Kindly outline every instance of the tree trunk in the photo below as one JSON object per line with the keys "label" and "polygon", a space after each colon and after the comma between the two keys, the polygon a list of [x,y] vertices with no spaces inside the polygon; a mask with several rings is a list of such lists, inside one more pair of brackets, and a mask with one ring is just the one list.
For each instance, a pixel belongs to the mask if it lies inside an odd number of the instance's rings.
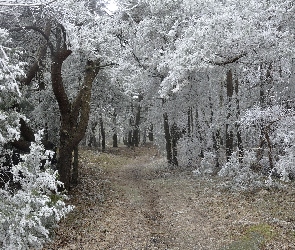
{"label": "tree trunk", "polygon": [[78,184],[79,173],[78,166],[78,145],[76,145],[73,152],[74,152],[73,166],[72,175],[71,183],[75,186]]}
{"label": "tree trunk", "polygon": [[187,113],[187,133],[188,137],[191,137],[192,129],[192,109],[193,108],[189,107]]}
{"label": "tree trunk", "polygon": [[227,79],[226,83],[227,91],[227,107],[228,111],[227,115],[226,132],[226,157],[228,162],[233,152],[233,132],[230,128],[230,124],[232,121],[232,115],[231,111],[232,103],[233,89],[234,91],[233,81],[233,77],[232,72],[230,69],[227,73]]}
{"label": "tree trunk", "polygon": [[203,140],[204,140],[202,135],[201,126],[199,119],[199,114],[198,107],[196,107],[195,120],[195,122],[196,126],[195,124],[196,138],[199,140],[200,144],[200,153],[199,155],[202,159],[204,156]]}
{"label": "tree trunk", "polygon": [[177,143],[179,138],[179,134],[178,129],[175,123],[171,126],[171,138],[172,146],[171,144],[172,148],[172,165],[174,166],[178,166],[177,149]]}
{"label": "tree trunk", "polygon": [[63,181],[64,186],[59,188],[62,190],[65,189],[70,191],[71,170],[72,162],[72,153],[73,149],[66,144],[60,144],[59,150],[59,154],[57,160],[57,166],[59,174],[59,178],[62,183]]}
{"label": "tree trunk", "polygon": [[133,147],[134,146],[133,141],[132,134],[133,136],[132,130],[129,130],[128,134],[127,143],[128,148],[129,147]]}
{"label": "tree trunk", "polygon": [[113,147],[118,147],[118,138],[116,133],[114,133],[113,136]]}
{"label": "tree trunk", "polygon": [[106,146],[106,144],[105,131],[102,117],[100,117],[100,124],[101,140],[101,144],[102,152],[105,152]]}
{"label": "tree trunk", "polygon": [[149,141],[153,141],[154,140],[153,129],[153,124],[151,124],[149,128],[149,129],[148,135]]}
{"label": "tree trunk", "polygon": [[[58,104],[61,117],[60,134],[59,157],[57,162],[57,166],[60,177],[60,181],[64,183],[64,188],[68,190],[70,189],[70,182],[71,178],[70,174],[72,159],[72,152],[82,139],[84,137],[87,127],[89,118],[91,91],[93,82],[100,69],[99,65],[99,61],[87,61],[83,83],[76,97],[72,103],[69,100],[63,84],[62,73],[62,65],[71,53],[71,51],[67,50],[65,44],[61,45],[60,41],[58,41],[56,51],[52,51],[51,78],[53,91]],[[56,35],[57,40],[61,39],[62,35]]]}
{"label": "tree trunk", "polygon": [[97,122],[95,122],[91,124],[90,138],[89,139],[88,143],[88,147],[92,147],[96,148],[98,145],[95,134],[95,130],[97,125]]}
{"label": "tree trunk", "polygon": [[113,116],[113,122],[114,126],[113,131],[113,147],[118,147],[118,143],[117,128],[117,115],[116,111],[114,111]]}
{"label": "tree trunk", "polygon": [[140,122],[141,108],[139,103],[137,109],[137,110],[135,118],[135,127],[133,131],[133,145],[136,147],[140,146],[139,145],[140,139],[139,128]]}
{"label": "tree trunk", "polygon": [[169,126],[168,120],[168,116],[166,112],[163,114],[164,122],[164,130],[166,145],[166,151],[168,164],[173,164],[172,153],[171,146],[172,148],[171,142],[171,138]]}
{"label": "tree trunk", "polygon": [[227,161],[229,161],[231,156],[233,152],[233,130],[232,132],[229,128],[229,126],[230,125],[226,124],[226,157]]}
{"label": "tree trunk", "polygon": [[270,169],[271,171],[274,167],[272,155],[272,145],[269,135],[268,130],[269,132],[269,127],[268,127],[264,129],[264,133],[268,148],[268,154]]}
{"label": "tree trunk", "polygon": [[[243,146],[242,139],[241,131],[239,123],[236,123],[237,137],[238,148],[239,152],[238,151],[239,162],[241,163],[243,162],[244,152]],[[239,96],[239,82],[237,79],[235,82],[236,104],[237,116],[237,120],[241,119],[240,118],[240,113]]]}

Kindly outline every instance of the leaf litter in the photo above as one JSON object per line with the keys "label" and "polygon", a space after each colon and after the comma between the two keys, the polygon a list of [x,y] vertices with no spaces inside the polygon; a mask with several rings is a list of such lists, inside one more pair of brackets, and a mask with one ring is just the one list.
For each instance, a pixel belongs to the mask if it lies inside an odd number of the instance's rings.
{"label": "leaf litter", "polygon": [[224,250],[229,249],[295,249],[295,191],[293,183],[283,190],[259,190],[248,192],[236,192],[220,189],[222,179],[214,177],[197,177],[193,175],[191,170],[177,169],[172,170],[167,167],[164,159],[152,146],[133,149],[121,147],[117,149],[111,149],[105,153],[87,149],[81,149],[79,154],[80,170],[80,183],[70,191],[70,198],[69,203],[75,205],[74,211],[60,223],[59,227],[53,234],[53,241],[43,249],[59,249],[63,250],[78,249],[119,249],[134,250],[167,249],[171,250],[210,249]]}

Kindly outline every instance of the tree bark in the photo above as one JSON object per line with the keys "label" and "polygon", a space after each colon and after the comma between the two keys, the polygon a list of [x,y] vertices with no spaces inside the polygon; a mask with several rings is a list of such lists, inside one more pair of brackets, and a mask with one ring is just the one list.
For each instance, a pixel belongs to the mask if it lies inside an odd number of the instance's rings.
{"label": "tree bark", "polygon": [[73,151],[71,147],[70,146],[69,148],[67,143],[60,143],[59,152],[59,154],[57,160],[57,166],[59,175],[59,179],[64,185],[64,186],[59,188],[62,190],[64,189],[69,190],[70,188],[71,173],[72,159],[72,153]]}
{"label": "tree bark", "polygon": [[117,127],[117,115],[115,111],[113,114],[113,122],[114,126],[113,131],[113,147],[118,147],[118,142]]}
{"label": "tree bark", "polygon": [[[239,162],[241,163],[243,162],[244,152],[242,140],[242,136],[240,127],[239,123],[236,123],[237,137],[237,141],[238,147],[239,153],[238,151]],[[239,96],[239,83],[238,78],[235,82],[235,87],[236,101],[237,119],[240,119],[240,113]]]}
{"label": "tree bark", "polygon": [[[53,91],[59,107],[61,117],[60,134],[60,144],[59,155],[57,163],[60,179],[64,184],[64,188],[68,190],[70,189],[70,174],[72,159],[72,153],[74,149],[84,137],[88,123],[90,108],[90,103],[92,84],[99,71],[99,61],[87,61],[83,83],[73,103],[70,103],[63,84],[62,73],[62,65],[71,53],[71,51],[67,50],[66,45],[61,45],[61,41],[57,41],[57,49],[52,53],[51,76]],[[58,38],[63,36],[57,36]]]}
{"label": "tree bark", "polygon": [[114,133],[113,136],[113,147],[118,147],[118,138],[116,133]]}
{"label": "tree bark", "polygon": [[78,145],[76,145],[73,152],[74,152],[73,167],[72,173],[71,184],[73,184],[75,187],[78,183],[79,176],[78,157]]}
{"label": "tree bark", "polygon": [[193,108],[189,107],[187,113],[187,133],[188,137],[191,137],[192,129],[192,109]]}
{"label": "tree bark", "polygon": [[233,77],[232,72],[230,69],[227,73],[227,79],[226,83],[227,93],[227,107],[228,111],[227,115],[226,132],[226,157],[228,162],[233,152],[233,132],[230,128],[231,119],[232,115],[231,111],[232,103],[233,89],[234,91],[233,81]]}
{"label": "tree bark", "polygon": [[101,144],[102,152],[105,152],[106,146],[106,144],[105,131],[102,117],[100,117],[100,124],[101,140]]}
{"label": "tree bark", "polygon": [[153,129],[153,124],[151,124],[149,128],[149,129],[148,135],[149,141],[153,141],[154,140]]}
{"label": "tree bark", "polygon": [[168,116],[166,112],[163,114],[164,122],[164,130],[166,145],[166,152],[167,160],[169,165],[173,164],[172,153],[171,146],[172,148],[171,142],[171,138],[169,126],[168,120]]}
{"label": "tree bark", "polygon": [[132,136],[132,130],[130,130],[128,131],[127,146],[129,147],[133,147],[134,146]]}
{"label": "tree bark", "polygon": [[94,148],[98,147],[98,145],[97,140],[95,135],[95,131],[97,124],[97,122],[93,122],[91,125],[91,129],[90,136],[88,144],[88,147],[94,147]]}
{"label": "tree bark", "polygon": [[133,133],[133,144],[136,148],[137,147],[139,146],[140,138],[140,133],[139,128],[140,122],[141,110],[140,103],[139,103],[141,99],[139,96],[139,98],[138,103],[136,109],[135,121]]}
{"label": "tree bark", "polygon": [[177,143],[179,139],[179,132],[177,127],[175,123],[171,126],[171,138],[172,154],[172,165],[174,166],[178,166],[177,149]]}

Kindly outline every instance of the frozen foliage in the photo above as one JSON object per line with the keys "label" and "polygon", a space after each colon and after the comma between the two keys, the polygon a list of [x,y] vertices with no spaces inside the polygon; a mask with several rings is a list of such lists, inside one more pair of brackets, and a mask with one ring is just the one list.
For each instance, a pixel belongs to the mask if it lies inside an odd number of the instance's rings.
{"label": "frozen foliage", "polygon": [[193,171],[193,174],[199,176],[209,174],[209,175],[214,173],[216,168],[216,159],[217,159],[215,154],[211,152],[205,152],[204,155],[203,159],[201,161],[201,167],[198,168]]}
{"label": "frozen foliage", "polygon": [[0,147],[8,141],[12,140],[13,139],[18,139],[19,137],[19,128],[18,130],[19,124],[18,120],[19,122],[20,115],[16,112],[11,112],[10,114],[6,114],[8,113],[1,110],[0,111]]}
{"label": "frozen foliage", "polygon": [[[31,153],[26,155],[22,156],[22,162],[12,167],[14,182],[19,183],[20,188],[13,191],[6,188],[0,190],[1,194],[0,207],[0,247],[3,249],[28,249],[28,247],[41,248],[43,243],[49,240],[50,232],[49,230],[56,226],[57,222],[65,215],[72,210],[72,206],[66,206],[63,200],[67,197],[56,190],[59,185],[63,185],[57,179],[57,172],[51,169],[48,161],[51,151],[45,151],[42,145],[40,135],[35,135],[36,139],[36,143],[32,143],[31,148]],[[45,161],[45,165],[40,164]]]}
{"label": "frozen foliage", "polygon": [[[278,105],[272,107],[268,107],[264,109],[260,107],[256,107],[249,109],[241,119],[241,124],[245,127],[255,126],[261,128],[263,132],[264,137],[268,136],[268,153],[271,153],[271,156],[268,156],[268,168],[270,168],[270,176],[278,176],[283,181],[288,181],[292,178],[294,178],[295,172],[294,158],[295,154],[294,153],[295,134],[293,130],[295,124],[294,111],[291,109],[286,109]],[[263,156],[262,162],[265,162],[265,158]],[[270,158],[273,162],[271,167]],[[261,166],[261,161],[259,163]]]}
{"label": "frozen foliage", "polygon": [[274,140],[275,146],[279,149],[277,153],[278,153],[278,160],[275,165],[275,169],[276,173],[280,175],[282,181],[289,181],[290,179],[294,179],[295,175],[295,149],[294,145],[295,141],[295,134],[293,130],[295,123],[295,118],[291,116],[286,116],[282,119],[281,119],[277,129],[275,131],[275,135]]}
{"label": "frozen foliage", "polygon": [[22,69],[23,63],[19,62],[18,58],[21,53],[14,49],[14,50],[8,47],[10,40],[8,36],[8,32],[4,29],[0,29],[0,89],[1,93],[0,98],[0,106],[3,106],[4,102],[10,102],[20,95],[18,85],[16,79],[20,76],[24,74]]}
{"label": "frozen foliage", "polygon": [[241,117],[241,122],[240,120],[241,125],[246,126],[250,126],[254,125],[263,126],[267,125],[272,124],[279,121],[284,117],[286,117],[286,115],[291,115],[291,114],[290,110],[285,110],[282,106],[278,105],[273,105],[275,106],[263,108],[259,106],[254,106],[253,108],[249,109],[245,112],[245,115]]}
{"label": "frozen foliage", "polygon": [[222,166],[221,170],[219,172],[219,176],[226,178],[225,184],[232,188],[232,189],[241,191],[244,190],[249,190],[261,187],[263,184],[263,176],[260,174],[255,172],[251,169],[251,165],[255,162],[255,153],[251,151],[246,151],[242,162],[240,162],[236,152],[233,153],[229,160],[226,164]]}
{"label": "frozen foliage", "polygon": [[23,63],[18,62],[19,52],[8,47],[9,41],[8,32],[5,30],[0,28],[0,152],[4,143],[13,139],[18,139],[19,135],[19,131],[18,130],[20,114],[12,110],[7,110],[7,107],[9,107],[19,100],[20,93],[16,79],[24,73],[22,69]]}

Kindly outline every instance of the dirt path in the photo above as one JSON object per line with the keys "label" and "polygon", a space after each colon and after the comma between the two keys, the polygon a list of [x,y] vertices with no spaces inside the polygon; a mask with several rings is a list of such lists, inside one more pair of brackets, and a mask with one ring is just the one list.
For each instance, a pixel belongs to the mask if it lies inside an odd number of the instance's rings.
{"label": "dirt path", "polygon": [[[211,179],[195,178],[190,172],[172,171],[167,170],[164,159],[157,157],[154,149],[143,149],[139,152],[115,151],[110,154],[100,154],[90,151],[82,151],[80,158],[83,165],[81,183],[72,193],[70,202],[76,206],[75,211],[62,223],[55,237],[55,241],[44,249],[117,249],[124,250],[165,249],[169,250],[212,249],[295,249],[294,221],[291,213],[294,209],[294,192],[281,199],[281,195],[263,190],[254,194],[237,194],[221,191],[216,188],[217,182]],[[287,210],[282,206],[282,202],[286,203]]]}

